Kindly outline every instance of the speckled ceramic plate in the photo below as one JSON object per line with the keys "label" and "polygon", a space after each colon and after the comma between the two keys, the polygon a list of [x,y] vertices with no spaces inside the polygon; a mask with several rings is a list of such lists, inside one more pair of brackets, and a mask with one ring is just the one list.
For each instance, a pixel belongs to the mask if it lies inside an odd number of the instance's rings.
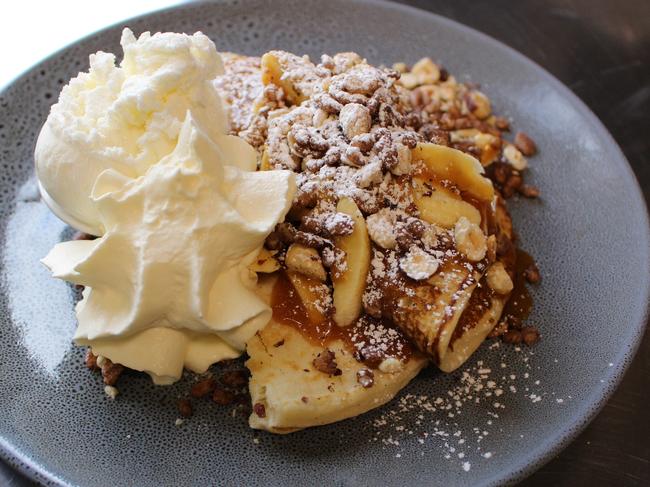
{"label": "speckled ceramic plate", "polygon": [[12,465],[45,483],[69,485],[234,485],[309,484],[340,485],[403,484],[490,485],[519,479],[545,462],[583,428],[613,391],[636,349],[645,322],[648,300],[649,243],[647,214],[636,181],[619,148],[593,114],[559,82],[527,59],[488,37],[443,18],[401,6],[340,0],[325,2],[299,0],[282,2],[236,1],[184,6],[126,22],[137,33],[146,30],[203,31],[213,38],[219,49],[258,55],[273,47],[316,55],[354,49],[375,63],[411,62],[426,54],[440,60],[458,77],[479,81],[498,112],[514,118],[516,127],[534,136],[542,152],[531,161],[530,180],[544,191],[540,201],[513,201],[511,206],[523,246],[538,258],[544,281],[534,292],[535,306],[531,321],[542,330],[543,339],[532,351],[496,344],[484,346],[462,370],[448,376],[427,370],[389,405],[353,420],[281,437],[249,430],[244,418],[206,401],[197,405],[194,417],[176,427],[175,399],[188,388],[187,380],[175,386],[154,388],[146,377],[133,374],[121,379],[121,394],[115,402],[104,396],[99,378],[82,367],[82,351],[70,345],[75,325],[72,288],[51,278],[38,261],[52,245],[71,233],[39,200],[32,172],[34,139],[63,83],[88,65],[88,54],[100,49],[117,53],[121,25],[105,30],[59,52],[19,78],[0,95],[0,235],[2,239],[2,289],[0,303],[0,454]]}

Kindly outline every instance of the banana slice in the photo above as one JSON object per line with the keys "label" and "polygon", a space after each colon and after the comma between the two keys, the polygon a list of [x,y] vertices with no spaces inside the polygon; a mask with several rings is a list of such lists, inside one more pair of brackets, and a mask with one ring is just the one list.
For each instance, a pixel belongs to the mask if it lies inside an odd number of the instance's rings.
{"label": "banana slice", "polygon": [[452,181],[461,190],[466,192],[473,197],[481,201],[490,202],[494,199],[494,191],[491,181],[483,176],[483,169],[479,161],[467,154],[449,147],[430,143],[419,143],[412,151],[412,160],[424,162],[431,175],[438,179]]}
{"label": "banana slice", "polygon": [[462,199],[461,196],[433,181],[427,181],[417,176],[414,180],[414,199],[420,213],[420,218],[430,223],[438,225],[446,228],[452,228],[461,217],[465,217],[472,223],[480,225],[481,221],[481,215],[477,208]]}
{"label": "banana slice", "polygon": [[334,291],[333,296],[335,311],[334,320],[339,326],[344,327],[351,325],[360,315],[362,307],[362,298],[365,288],[370,262],[370,242],[364,218],[354,201],[348,198],[342,198],[337,205],[337,211],[351,216],[354,222],[354,231],[349,235],[337,238],[334,243],[340,250],[345,251],[345,269],[335,268],[332,277]]}

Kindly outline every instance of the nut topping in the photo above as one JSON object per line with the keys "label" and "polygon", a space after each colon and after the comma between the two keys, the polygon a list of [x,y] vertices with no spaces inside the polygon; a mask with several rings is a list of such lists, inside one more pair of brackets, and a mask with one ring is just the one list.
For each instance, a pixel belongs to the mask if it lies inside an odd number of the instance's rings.
{"label": "nut topping", "polygon": [[485,235],[478,225],[472,223],[465,217],[461,217],[456,224],[454,228],[454,237],[458,250],[469,260],[475,262],[482,260],[485,256],[487,251],[487,243]]}
{"label": "nut topping", "polygon": [[344,135],[350,140],[357,136],[368,133],[371,126],[371,117],[368,108],[358,103],[351,103],[344,106],[341,110],[339,115],[339,119]]}
{"label": "nut topping", "polygon": [[318,355],[313,361],[312,363],[315,369],[319,371],[327,374],[331,376],[338,376],[342,374],[342,371],[337,366],[335,359],[335,353],[328,349],[318,354]]}

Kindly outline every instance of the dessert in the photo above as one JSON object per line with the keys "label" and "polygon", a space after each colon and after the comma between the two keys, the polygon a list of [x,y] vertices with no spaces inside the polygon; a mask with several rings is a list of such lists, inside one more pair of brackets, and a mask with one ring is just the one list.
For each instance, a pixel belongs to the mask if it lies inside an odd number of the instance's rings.
{"label": "dessert", "polygon": [[[510,124],[492,113],[489,99],[475,87],[460,83],[427,57],[409,68],[399,63],[391,69],[372,66],[354,52],[323,56],[320,63],[282,51],[270,51],[259,58],[221,52],[203,35],[145,34],[138,39],[124,31],[125,60],[117,68],[110,54],[91,59],[91,72],[74,80],[54,107],[37,145],[36,164],[44,189],[60,212],[95,229],[98,239],[59,243],[44,260],[55,276],[87,287],[77,309],[79,325],[75,341],[90,347],[89,364],[99,355],[105,382],[115,382],[107,364],[147,371],[158,384],[176,381],[184,368],[204,373],[211,364],[247,353],[252,427],[281,434],[354,416],[387,402],[430,362],[447,373],[461,366],[489,335],[532,344],[540,337],[534,328],[521,328],[531,304],[522,282],[539,280],[539,272],[519,249],[505,200],[515,194],[536,198],[540,191],[523,183],[522,172],[536,149],[533,140],[520,132],[511,144],[502,136]],[[218,389],[208,377],[195,397],[211,395],[217,404],[235,400],[233,391]],[[67,172],[82,164],[81,156],[91,162],[80,172],[78,193],[60,195]],[[100,96],[106,115],[84,112],[82,101]],[[191,403],[182,402],[183,416],[191,415]]]}

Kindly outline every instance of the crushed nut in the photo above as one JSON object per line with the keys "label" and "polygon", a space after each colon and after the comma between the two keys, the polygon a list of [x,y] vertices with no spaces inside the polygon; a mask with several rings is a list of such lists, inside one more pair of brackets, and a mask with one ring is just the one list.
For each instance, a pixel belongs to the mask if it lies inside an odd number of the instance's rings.
{"label": "crushed nut", "polygon": [[537,152],[537,148],[535,143],[526,133],[522,132],[518,132],[515,137],[514,142],[515,146],[520,150],[523,155],[528,157],[532,156]]}
{"label": "crushed nut", "polygon": [[471,222],[465,217],[461,217],[457,222],[454,228],[454,237],[457,249],[469,260],[475,262],[482,260],[485,256],[487,251],[487,240],[485,235],[479,226]]}
{"label": "crushed nut", "polygon": [[358,103],[350,103],[342,107],[339,115],[339,119],[344,135],[350,140],[359,135],[368,133],[371,126],[371,117],[368,108]]}
{"label": "crushed nut", "polygon": [[379,246],[386,249],[394,249],[397,243],[394,230],[397,219],[395,212],[387,208],[385,208],[374,214],[367,217],[366,222],[368,233],[372,241],[376,243]]}
{"label": "crushed nut", "polygon": [[486,279],[489,287],[498,294],[504,295],[510,293],[514,287],[514,285],[510,276],[506,270],[502,262],[498,261],[492,264],[488,269],[486,275]]}
{"label": "crushed nut", "polygon": [[523,274],[528,283],[534,284],[539,283],[541,279],[541,275],[539,269],[534,261],[525,269]]}
{"label": "crushed nut", "polygon": [[528,163],[526,159],[522,153],[515,146],[511,144],[507,144],[503,151],[503,154],[507,162],[516,170],[521,171],[528,167]]}
{"label": "crushed nut", "polygon": [[215,389],[216,385],[215,380],[211,378],[207,378],[198,382],[193,385],[190,391],[191,396],[195,398],[200,398],[205,396],[210,393]]}
{"label": "crushed nut", "polygon": [[220,405],[228,405],[232,403],[235,399],[234,393],[224,388],[220,387],[216,387],[213,393],[212,397],[212,401]]}
{"label": "crushed nut", "polygon": [[321,258],[318,252],[315,248],[308,247],[294,242],[289,248],[286,254],[285,261],[286,267],[290,270],[318,280],[322,282],[326,281],[327,275],[322,263]]}
{"label": "crushed nut", "polygon": [[408,174],[411,170],[411,157],[412,159],[411,151],[408,147],[401,143],[398,143],[394,146],[397,152],[397,156],[398,160],[397,164],[390,168],[391,172],[396,175],[401,175]]}
{"label": "crushed nut", "polygon": [[193,414],[193,408],[191,403],[189,399],[183,398],[185,399],[180,399],[177,404],[177,406],[179,413],[182,417],[187,418],[191,417]]}
{"label": "crushed nut", "polygon": [[107,396],[112,399],[115,399],[118,394],[119,394],[119,390],[115,387],[110,385],[106,385],[104,388],[104,391]]}
{"label": "crushed nut", "polygon": [[420,247],[413,246],[399,262],[400,269],[410,278],[416,280],[422,280],[427,279],[433,275],[438,269],[440,262],[437,258],[419,248]]}
{"label": "crushed nut", "polygon": [[413,65],[411,72],[415,75],[418,84],[433,84],[440,80],[440,68],[429,58],[423,58]]}
{"label": "crushed nut", "polygon": [[484,119],[488,117],[491,113],[491,107],[490,102],[487,96],[481,92],[477,90],[468,93],[465,99],[466,104],[469,111],[479,119]]}
{"label": "crushed nut", "polygon": [[403,369],[403,363],[398,359],[394,357],[389,357],[381,361],[378,368],[381,372],[393,374],[398,372]]}
{"label": "crushed nut", "polygon": [[357,371],[357,382],[364,388],[371,388],[374,384],[374,373],[369,369],[365,368]]}
{"label": "crushed nut", "polygon": [[319,353],[312,363],[315,369],[319,371],[327,374],[331,376],[338,376],[342,374],[342,371],[337,366],[335,359],[335,353],[328,349],[327,349],[320,353]]}
{"label": "crushed nut", "polygon": [[540,338],[540,333],[535,327],[531,326],[524,326],[521,331],[521,336],[523,341],[526,345],[531,346],[538,342]]}

